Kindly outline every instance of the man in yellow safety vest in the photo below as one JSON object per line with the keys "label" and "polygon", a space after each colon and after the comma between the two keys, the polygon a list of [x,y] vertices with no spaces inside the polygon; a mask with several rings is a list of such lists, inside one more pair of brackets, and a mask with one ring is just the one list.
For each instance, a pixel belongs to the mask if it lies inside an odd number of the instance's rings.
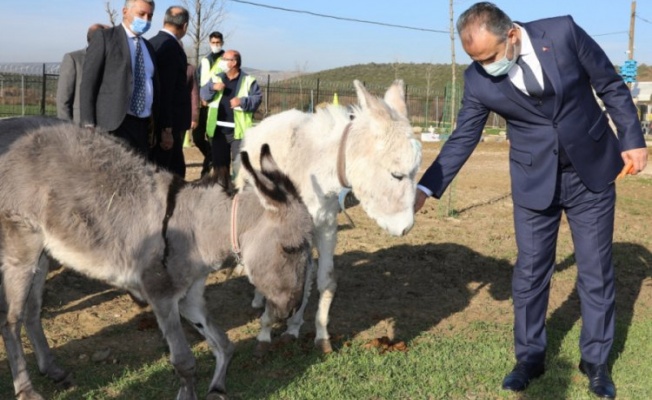
{"label": "man in yellow safety vest", "polygon": [[214,173],[220,183],[229,188],[231,175],[230,166],[233,161],[233,174],[237,173],[237,159],[245,130],[253,125],[253,115],[262,101],[262,92],[255,78],[241,70],[241,54],[234,50],[227,50],[217,66],[222,71],[212,76],[210,80],[201,87],[200,94],[202,99],[208,103],[208,112],[206,128],[206,135],[211,139],[212,159]]}

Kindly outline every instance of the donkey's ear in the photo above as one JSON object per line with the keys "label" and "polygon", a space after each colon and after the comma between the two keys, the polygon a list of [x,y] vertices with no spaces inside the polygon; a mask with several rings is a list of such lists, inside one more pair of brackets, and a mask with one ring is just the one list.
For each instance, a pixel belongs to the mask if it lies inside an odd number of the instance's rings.
{"label": "donkey's ear", "polygon": [[279,171],[279,168],[277,164],[271,154],[270,146],[266,143],[261,146],[260,158],[261,172],[268,174],[274,172]]}
{"label": "donkey's ear", "polygon": [[405,101],[405,96],[404,85],[403,80],[397,78],[393,83],[388,89],[384,97],[385,102],[393,109],[397,112],[402,116],[406,118],[408,117],[407,107]]}
{"label": "donkey's ear", "polygon": [[353,81],[355,87],[358,100],[359,103],[362,108],[371,108],[377,100],[374,96],[370,95],[362,83],[358,79]]}
{"label": "donkey's ear", "polygon": [[253,186],[264,208],[273,211],[277,211],[277,208],[267,201],[268,195],[266,194],[273,190],[273,184],[268,177],[254,169],[251,163],[247,151],[240,152],[240,157],[242,165],[252,178],[254,184]]}

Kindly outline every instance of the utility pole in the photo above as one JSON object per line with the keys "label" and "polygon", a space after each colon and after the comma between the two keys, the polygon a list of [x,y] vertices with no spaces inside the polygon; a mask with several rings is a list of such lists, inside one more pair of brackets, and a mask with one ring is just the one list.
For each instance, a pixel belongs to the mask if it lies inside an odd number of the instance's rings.
{"label": "utility pole", "polygon": [[[455,32],[454,15],[453,0],[450,0],[449,6],[450,22],[451,53],[452,76],[452,80],[450,100],[451,113],[450,126],[450,136],[455,128],[456,117],[455,113],[456,93],[456,72],[455,49]],[[448,191],[446,212],[446,216],[451,216],[452,212],[452,199],[454,186],[451,184],[447,191]]]}
{"label": "utility pole", "polygon": [[635,27],[636,5],[636,0],[632,0],[631,6],[630,23],[629,36],[628,57],[629,61],[634,59],[634,39]]}
{"label": "utility pole", "polygon": [[450,0],[449,6],[450,22],[451,55],[452,74],[451,97],[450,96],[451,102],[451,115],[450,126],[451,134],[455,127],[455,117],[456,89],[456,72],[455,49],[455,30],[454,17],[453,0]]}

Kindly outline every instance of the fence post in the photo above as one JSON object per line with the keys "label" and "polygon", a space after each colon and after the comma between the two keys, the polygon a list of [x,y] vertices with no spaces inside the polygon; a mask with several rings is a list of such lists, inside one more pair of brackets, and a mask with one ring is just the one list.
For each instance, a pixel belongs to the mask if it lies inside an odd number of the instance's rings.
{"label": "fence post", "polygon": [[42,83],[41,104],[41,115],[45,115],[45,111],[46,93],[46,65],[47,64],[43,63],[42,72]]}
{"label": "fence post", "polygon": [[25,116],[25,75],[21,75],[21,108],[22,116]]}
{"label": "fence post", "polygon": [[317,78],[316,94],[316,98],[315,105],[321,104],[320,103],[320,78]]}
{"label": "fence post", "polygon": [[266,110],[265,115],[266,117],[269,113],[269,104],[270,86],[270,74],[268,74],[267,77],[267,85],[265,104],[266,102]]}

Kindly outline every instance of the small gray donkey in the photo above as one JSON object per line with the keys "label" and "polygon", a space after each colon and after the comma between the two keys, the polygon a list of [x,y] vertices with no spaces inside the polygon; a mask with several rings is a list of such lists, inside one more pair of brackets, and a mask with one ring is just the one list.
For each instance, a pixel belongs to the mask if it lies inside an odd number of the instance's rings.
{"label": "small gray donkey", "polygon": [[263,318],[285,318],[301,304],[306,272],[311,262],[312,220],[293,183],[279,170],[266,144],[260,154],[260,172],[253,169],[247,153],[242,153],[242,164],[252,177],[255,184],[232,196],[211,182],[187,183],[140,158],[112,137],[51,119],[37,118],[19,118],[0,121],[0,269],[2,273],[0,288],[0,326],[12,372],[15,392],[19,400],[43,399],[31,384],[21,340],[23,322],[34,349],[40,372],[64,386],[71,384],[70,375],[56,364],[39,320],[49,255],[67,267],[125,290],[151,306],[170,349],[170,360],[180,378],[180,389],[176,399],[195,399],[195,360],[182,330],[181,315],[206,338],[216,358],[216,367],[207,398],[226,399],[226,371],[235,348],[227,336],[208,316],[204,296],[205,280],[210,272],[219,269],[238,247],[250,281],[268,300]]}

